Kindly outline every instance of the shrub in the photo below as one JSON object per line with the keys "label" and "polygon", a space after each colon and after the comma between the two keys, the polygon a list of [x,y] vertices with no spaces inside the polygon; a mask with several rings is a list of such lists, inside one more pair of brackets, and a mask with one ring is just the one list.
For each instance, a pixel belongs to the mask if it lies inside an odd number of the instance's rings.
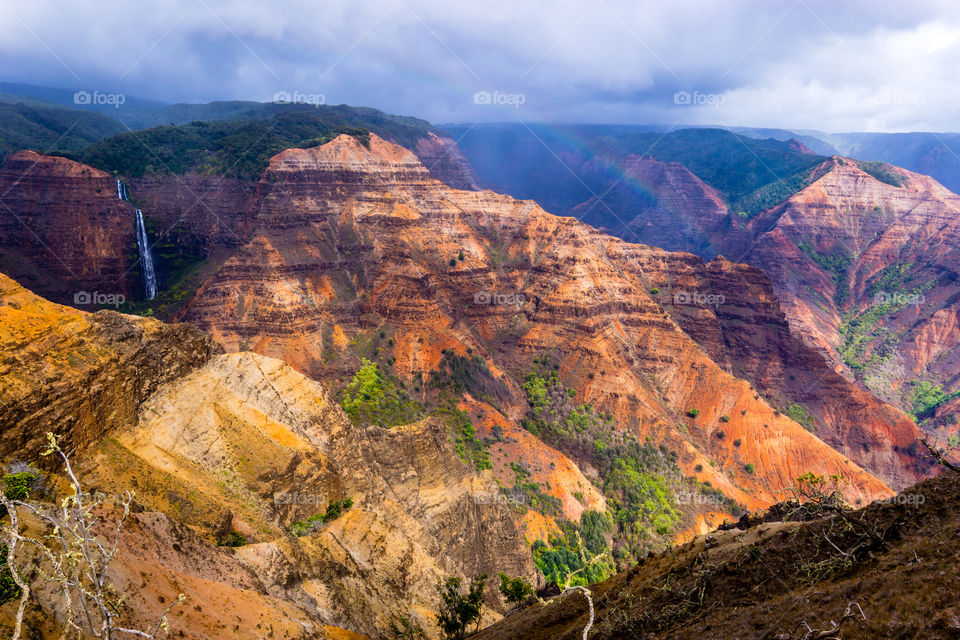
{"label": "shrub", "polygon": [[694,418],[698,417],[700,413],[699,409],[695,408],[691,408],[693,409],[688,410],[687,415],[692,418]]}
{"label": "shrub", "polygon": [[418,623],[407,616],[401,616],[397,623],[391,624],[391,631],[395,640],[421,640],[426,637],[423,629]]}
{"label": "shrub", "polygon": [[235,531],[231,531],[218,542],[218,546],[232,547],[234,548],[243,546],[247,544],[247,539],[241,534]]}
{"label": "shrub", "polygon": [[755,466],[753,463],[749,463],[745,465],[745,471],[750,474],[753,474],[755,471]]}
{"label": "shrub", "polygon": [[910,399],[911,403],[912,415],[917,420],[928,418],[933,415],[937,408],[948,401],[959,396],[960,391],[951,393],[944,392],[941,385],[933,385],[927,381],[920,381],[916,386]]}
{"label": "shrub", "polygon": [[11,570],[7,563],[8,553],[8,545],[0,545],[0,605],[12,600],[20,598],[21,594],[21,590],[16,584],[11,573]]}
{"label": "shrub", "polygon": [[741,445],[741,441],[740,439],[736,439],[733,443],[735,447],[740,447]]}
{"label": "shrub", "polygon": [[[21,463],[15,463],[10,466],[12,472],[5,474],[2,478],[2,486],[4,493],[9,500],[14,501],[25,501],[35,489],[39,487],[40,481],[40,474],[31,466],[27,466]],[[6,516],[7,511],[5,505],[0,505],[0,517]]]}
{"label": "shrub", "polygon": [[722,440],[723,439],[725,438],[725,432],[722,430],[721,430],[716,433],[717,438]]}
{"label": "shrub", "polygon": [[511,578],[506,574],[501,572],[499,575],[500,583],[499,590],[507,602],[516,605],[523,603],[526,599],[534,593],[532,586],[520,577]]}
{"label": "shrub", "polygon": [[329,502],[325,513],[312,516],[303,521],[296,521],[292,522],[289,528],[290,533],[298,537],[310,534],[322,525],[330,522],[338,518],[343,512],[348,510],[352,507],[354,503],[352,498],[348,497],[341,500]]}
{"label": "shrub", "polygon": [[730,416],[726,414],[722,414],[720,418],[720,422],[727,423],[731,422],[730,421]]}

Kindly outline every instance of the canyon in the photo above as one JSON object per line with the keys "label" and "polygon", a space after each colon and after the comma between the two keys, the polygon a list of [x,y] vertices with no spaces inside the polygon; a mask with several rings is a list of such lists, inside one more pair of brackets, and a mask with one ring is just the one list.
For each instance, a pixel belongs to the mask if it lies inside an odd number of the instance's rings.
{"label": "canyon", "polygon": [[[779,276],[757,262],[774,238],[788,238],[780,258],[807,241],[814,210],[847,212],[860,205],[839,199],[856,184],[856,203],[871,197],[891,211],[942,207],[927,196],[937,185],[903,172],[906,187],[889,185],[838,157],[784,205],[734,224],[721,194],[681,165],[639,156],[631,160],[632,184],[658,185],[629,224],[614,232],[644,244],[623,241],[571,216],[551,215],[536,203],[484,190],[451,139],[422,137],[413,151],[369,132],[339,135],[323,144],[278,152],[256,182],[197,172],[119,176],[130,188],[130,203],[117,199],[115,175],[68,159],[21,151],[8,158],[0,173],[8,210],[0,213],[0,266],[12,271],[0,279],[0,415],[4,458],[34,460],[52,431],[74,450],[83,482],[111,495],[135,488],[137,508],[117,561],[117,583],[138,593],[129,610],[145,622],[180,590],[190,603],[171,618],[171,629],[201,637],[380,637],[408,618],[436,638],[437,582],[505,571],[544,588],[540,551],[558,548],[571,524],[621,514],[622,502],[603,451],[640,452],[658,464],[644,478],[668,488],[675,510],[669,525],[644,519],[642,551],[652,557],[673,544],[703,544],[699,534],[780,502],[803,473],[842,478],[842,494],[854,506],[885,499],[938,471],[917,440],[923,434],[906,414],[851,381],[803,317],[814,312],[783,292],[810,290],[832,234],[825,234]],[[344,409],[343,391],[365,368],[399,389],[416,415],[394,426],[361,422]],[[142,300],[133,207],[142,209],[161,281],[157,300]],[[71,309],[77,291],[113,291],[129,297],[120,310]],[[952,235],[943,223],[900,230],[894,215],[885,228],[897,239],[927,227],[946,265]],[[948,367],[937,346],[950,342],[951,324],[942,318],[927,330],[926,362]],[[30,622],[51,635],[56,617],[55,596],[40,588]],[[607,202],[585,203],[578,211],[589,223],[591,207],[623,208],[632,196],[612,189]],[[510,607],[489,587],[484,625],[498,621]],[[302,536],[299,527],[349,499],[349,505]],[[621,569],[647,556],[612,548]],[[862,263],[861,298],[880,268]],[[924,294],[949,299],[949,288],[927,287]]]}
{"label": "canyon", "polygon": [[[471,131],[464,148],[489,181],[504,179],[496,168],[509,163],[502,153],[516,154],[520,166],[552,151],[564,167],[546,174],[579,185],[583,201],[538,181],[507,184],[508,192],[555,202],[555,213],[566,213],[628,241],[654,245],[672,251],[688,251],[709,260],[719,256],[758,267],[770,280],[793,332],[850,381],[923,420],[930,420],[929,429],[949,427],[942,416],[916,400],[924,385],[941,386],[947,395],[958,390],[960,367],[956,361],[957,196],[929,177],[878,162],[865,162],[839,156],[817,156],[797,141],[765,141],[776,154],[764,155],[760,146],[753,150],[764,178],[748,186],[710,168],[697,155],[675,149],[674,133],[665,133],[639,154],[631,136],[647,141],[641,134],[570,127],[551,138],[538,131],[544,145],[508,145],[505,131],[492,125]],[[727,132],[700,132],[696,134],[720,159],[743,153],[750,141]],[[663,158],[689,156],[688,164]]]}

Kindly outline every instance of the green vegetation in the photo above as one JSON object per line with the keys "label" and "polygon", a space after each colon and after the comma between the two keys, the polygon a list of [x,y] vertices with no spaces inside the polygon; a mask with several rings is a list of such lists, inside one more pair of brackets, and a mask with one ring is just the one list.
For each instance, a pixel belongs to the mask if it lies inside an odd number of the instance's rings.
{"label": "green vegetation", "polygon": [[903,186],[905,182],[904,178],[898,174],[891,171],[891,165],[881,162],[855,161],[855,164],[862,170],[878,180],[885,183],[899,188]]}
{"label": "green vegetation", "polygon": [[837,306],[843,306],[850,294],[848,278],[848,271],[852,263],[851,257],[839,252],[828,255],[819,254],[810,243],[804,240],[798,244],[798,248],[830,276],[831,280],[835,286],[834,300]]}
{"label": "green vegetation", "polygon": [[585,511],[582,516],[580,525],[563,520],[559,523],[562,533],[557,537],[551,537],[548,544],[538,540],[532,547],[535,564],[549,584],[564,585],[569,577],[571,586],[578,585],[586,586],[604,580],[616,571],[612,562],[603,560],[590,562],[593,557],[609,557],[610,548],[604,535],[612,530],[612,524],[608,515],[594,511]]}
{"label": "green vegetation", "polygon": [[245,536],[235,531],[229,531],[222,539],[217,542],[218,546],[232,547],[233,548],[245,546],[248,542]]}
{"label": "green vegetation", "polygon": [[489,446],[482,440],[476,437],[475,429],[467,412],[458,409],[455,405],[436,408],[431,414],[442,419],[454,435],[456,451],[459,457],[479,471],[493,468],[489,456]]}
{"label": "green vegetation", "polygon": [[126,130],[119,121],[101,114],[62,107],[37,101],[12,102],[8,96],[6,100],[0,100],[0,161],[13,152],[25,149],[56,155],[66,155],[79,151],[90,144],[117,134]]}
{"label": "green vegetation", "polygon": [[746,472],[750,474],[754,474],[755,470],[755,465],[752,463],[747,463],[744,468]]}
{"label": "green vegetation", "polygon": [[418,623],[407,616],[400,616],[397,623],[391,624],[391,630],[394,640],[423,640],[426,636],[423,629]]}
{"label": "green vegetation", "polygon": [[501,491],[513,503],[531,509],[548,516],[559,518],[562,514],[562,502],[557,498],[544,492],[539,483],[530,480],[530,473],[523,465],[511,462],[510,467],[515,475],[513,488],[501,487]]}
{"label": "green vegetation", "polygon": [[938,407],[947,402],[960,396],[960,390],[950,393],[944,392],[941,385],[933,385],[927,381],[920,381],[915,386],[910,398],[911,414],[914,419],[919,421],[933,416],[934,413]]}
{"label": "green vegetation", "polygon": [[629,153],[644,153],[664,162],[679,162],[700,178],[723,193],[735,211],[742,210],[751,215],[784,199],[812,180],[808,174],[825,161],[826,157],[808,154],[786,142],[769,139],[764,140],[745,137],[725,130],[699,128],[678,130],[665,135],[652,133],[629,134],[601,140],[601,144]]}
{"label": "green vegetation", "polygon": [[486,577],[485,573],[473,577],[465,594],[462,588],[462,580],[458,577],[450,577],[435,587],[441,598],[441,605],[437,617],[437,623],[447,640],[464,640],[468,625],[475,624],[478,631],[482,615],[483,599]]}
{"label": "green vegetation", "polygon": [[[32,465],[28,466],[21,463],[16,463],[10,466],[10,472],[2,476],[2,489],[6,497],[12,501],[25,501],[33,491],[39,487],[40,475]],[[6,516],[7,512],[5,505],[0,505],[0,517]]]}
{"label": "green vegetation", "polygon": [[461,396],[465,391],[478,399],[496,406],[501,401],[509,397],[510,393],[506,384],[501,380],[493,377],[484,359],[477,355],[467,357],[458,355],[451,350],[443,349],[442,358],[437,371],[433,372],[430,383],[434,388],[451,391],[454,396]]}
{"label": "green vegetation", "polygon": [[730,421],[730,416],[726,414],[722,414],[724,415],[721,415],[719,421],[725,423],[729,423]]}
{"label": "green vegetation", "polygon": [[391,376],[383,373],[379,365],[364,358],[358,370],[342,395],[341,406],[353,423],[359,425],[372,424],[387,428],[416,421],[422,414],[422,406],[410,399],[406,392],[397,386]]}
{"label": "green vegetation", "polygon": [[695,408],[693,408],[687,411],[687,415],[692,418],[694,418],[698,417],[700,413],[699,409]]}
{"label": "green vegetation", "polygon": [[500,580],[499,591],[508,603],[516,605],[522,604],[526,599],[534,594],[534,588],[520,577],[510,578],[507,574],[500,572],[498,576]]}
{"label": "green vegetation", "polygon": [[616,448],[616,455],[609,459],[602,458],[603,493],[608,497],[608,508],[617,526],[617,559],[635,561],[646,551],[650,549],[657,536],[669,536],[681,520],[681,514],[677,507],[675,492],[678,476],[674,471],[676,457],[672,455],[665,458],[661,451],[649,444],[641,445],[631,442]]}
{"label": "green vegetation", "polygon": [[4,604],[9,601],[20,598],[22,592],[15,582],[8,563],[8,557],[9,547],[5,544],[0,545],[0,605]]}
{"label": "green vegetation", "polygon": [[[897,263],[884,269],[871,284],[874,300],[873,304],[859,314],[848,314],[843,317],[839,330],[843,342],[840,348],[841,360],[855,371],[860,371],[880,364],[888,358],[899,338],[884,326],[883,321],[901,310],[910,304],[923,299],[923,295],[933,287],[936,282],[932,281],[904,289],[904,285],[913,279],[908,273],[913,265],[909,263]],[[876,294],[882,293],[886,294],[881,297]]]}
{"label": "green vegetation", "polygon": [[[589,404],[575,405],[546,356],[537,361],[538,369],[527,376],[524,386],[530,409],[521,424],[532,434],[584,465],[589,465],[598,470],[600,488],[607,499],[612,555],[620,568],[631,565],[651,550],[663,548],[684,518],[676,497],[681,493],[694,495],[705,494],[707,489],[694,479],[685,479],[677,465],[677,454],[662,446],[658,447],[649,442],[642,444],[617,429],[611,417],[596,413]],[[732,511],[738,508],[732,501],[710,495],[709,501]],[[555,544],[551,547],[570,551],[570,544]],[[543,558],[556,560],[555,555],[546,554]],[[590,551],[595,554],[599,548],[595,545]]]}
{"label": "green vegetation", "polygon": [[280,105],[266,104],[254,106],[246,119],[217,121],[196,121],[181,125],[163,126],[117,135],[87,147],[77,155],[77,159],[107,171],[116,171],[125,176],[138,177],[148,174],[180,174],[190,171],[216,174],[251,180],[259,178],[273,155],[288,148],[318,146],[342,134],[351,135],[368,147],[370,131],[411,148],[432,129],[426,121],[389,115],[373,109],[338,106],[292,104]]}
{"label": "green vegetation", "polygon": [[816,429],[816,422],[814,417],[803,405],[797,404],[791,404],[784,412],[786,416],[800,424],[809,431],[814,432]]}
{"label": "green vegetation", "polygon": [[345,511],[349,510],[353,505],[353,501],[350,497],[343,499],[329,502],[325,513],[312,516],[303,521],[295,521],[290,524],[289,529],[290,533],[298,537],[304,536],[312,533],[322,525],[330,522],[338,518]]}
{"label": "green vegetation", "polygon": [[824,164],[817,166],[803,168],[782,179],[777,179],[736,200],[730,209],[737,211],[739,217],[748,219],[785,201],[793,195],[822,177],[829,169],[829,165]]}

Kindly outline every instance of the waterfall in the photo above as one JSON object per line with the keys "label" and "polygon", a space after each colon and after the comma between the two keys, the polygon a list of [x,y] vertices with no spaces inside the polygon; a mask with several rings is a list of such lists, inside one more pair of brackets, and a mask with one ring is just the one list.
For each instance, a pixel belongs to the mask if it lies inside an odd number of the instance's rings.
{"label": "waterfall", "polygon": [[136,218],[137,242],[141,265],[144,279],[145,293],[148,300],[153,299],[157,293],[157,283],[153,260],[148,241],[143,215],[141,209],[136,209]]}
{"label": "waterfall", "polygon": [[[152,255],[149,244],[143,215],[141,209],[135,209],[136,240],[143,276],[146,298],[151,301],[157,294],[157,280]],[[127,187],[121,180],[117,179],[117,191],[119,200],[129,201],[129,193]]]}

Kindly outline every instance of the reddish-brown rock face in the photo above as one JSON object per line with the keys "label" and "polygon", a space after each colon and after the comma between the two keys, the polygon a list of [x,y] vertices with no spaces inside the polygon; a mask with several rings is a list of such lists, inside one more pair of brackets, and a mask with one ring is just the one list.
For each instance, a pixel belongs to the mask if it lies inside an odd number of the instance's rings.
{"label": "reddish-brown rock face", "polygon": [[770,277],[792,326],[831,362],[884,397],[907,404],[909,392],[900,383],[913,379],[929,379],[954,389],[960,381],[960,353],[955,349],[960,337],[957,266],[960,262],[960,198],[928,177],[889,167],[894,184],[878,180],[850,161],[835,157],[828,172],[813,184],[751,222],[748,229],[756,239],[745,259],[763,269]]}
{"label": "reddish-brown rock face", "polygon": [[[725,239],[731,224],[727,209],[719,192],[702,181],[679,162],[664,163],[649,156],[630,155],[625,158],[622,175],[605,188],[602,198],[593,198],[574,208],[571,213],[585,222],[629,241],[655,246],[674,251],[689,251],[705,257],[714,257],[726,246]],[[602,162],[595,160],[586,164],[581,170],[586,176],[603,172]],[[610,219],[618,221],[618,225],[609,227]]]}
{"label": "reddish-brown rock face", "polygon": [[[584,399],[615,415],[623,428],[678,450],[681,467],[750,506],[768,504],[803,471],[846,474],[854,499],[886,495],[887,486],[770,406],[747,382],[724,372],[648,293],[656,283],[676,278],[675,260],[701,261],[616,240],[574,220],[547,214],[533,203],[487,192],[455,191],[433,179],[412,153],[372,136],[369,149],[345,135],[320,148],[285,151],[274,157],[258,188],[253,206],[258,220],[252,239],[203,286],[181,316],[209,331],[230,350],[245,348],[283,359],[316,378],[337,377],[356,367],[350,344],[359,345],[380,331],[391,338],[389,353],[398,374],[411,381],[437,368],[444,348],[481,355],[511,391],[504,410],[512,420],[521,416],[526,403],[518,383],[536,355],[552,354],[562,377]],[[894,485],[911,472],[890,473]],[[694,407],[700,411],[694,419],[685,414]]]}
{"label": "reddish-brown rock face", "polygon": [[252,226],[251,221],[245,213],[247,202],[255,187],[254,183],[224,176],[188,173],[183,175],[149,175],[128,180],[132,199],[146,212],[161,241],[175,250],[196,258],[207,258],[215,249],[240,246],[248,239]]}
{"label": "reddish-brown rock face", "polygon": [[142,294],[137,261],[134,212],[118,198],[115,179],[105,172],[62,158],[22,151],[9,156],[0,169],[0,270],[52,300],[73,304],[77,293],[123,296],[128,299]]}
{"label": "reddish-brown rock face", "polygon": [[735,261],[756,265],[769,277],[792,330],[848,379],[855,380],[886,401],[910,408],[911,380],[929,380],[951,390],[960,387],[960,333],[957,267],[960,262],[960,198],[930,178],[889,166],[869,167],[877,176],[866,172],[856,161],[835,157],[813,172],[820,177],[785,201],[745,224],[732,214],[716,192],[679,164],[665,164],[647,157],[629,156],[623,177],[602,195],[576,207],[575,212],[587,222],[604,223],[615,217],[622,224],[607,230],[620,237],[673,250],[687,250],[709,259],[721,254]]}
{"label": "reddish-brown rock face", "polygon": [[676,323],[727,371],[752,382],[759,394],[777,408],[806,421],[806,426],[823,440],[861,465],[875,472],[893,486],[907,486],[929,472],[932,460],[917,449],[916,441],[920,434],[914,422],[904,414],[838,374],[818,351],[804,342],[791,329],[768,279],[756,268],[718,258],[704,265],[692,256],[676,253],[665,278],[657,279],[658,296]]}
{"label": "reddish-brown rock face", "polygon": [[453,139],[430,133],[428,136],[420,139],[413,150],[420,161],[429,171],[432,176],[449,186],[458,189],[474,190],[479,189],[479,180],[471,166]]}

